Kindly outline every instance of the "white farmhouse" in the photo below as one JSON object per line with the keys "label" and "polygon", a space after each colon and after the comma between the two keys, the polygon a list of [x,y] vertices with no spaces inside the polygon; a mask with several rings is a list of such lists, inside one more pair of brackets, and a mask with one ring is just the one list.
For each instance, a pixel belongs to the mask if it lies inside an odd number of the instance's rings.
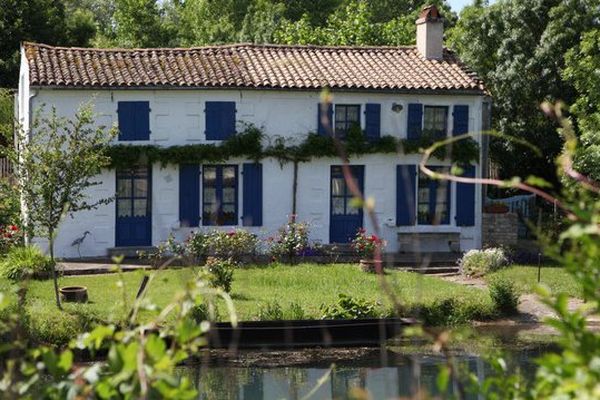
{"label": "white farmhouse", "polygon": [[[23,42],[17,109],[18,118],[27,130],[34,112],[42,105],[53,106],[64,116],[73,116],[80,104],[92,100],[98,115],[97,125],[118,125],[120,133],[115,144],[162,149],[163,154],[184,154],[165,161],[147,157],[103,171],[89,197],[116,197],[115,201],[98,209],[77,213],[63,222],[55,244],[58,257],[78,257],[78,249],[70,245],[86,231],[91,232],[79,249],[82,256],[104,256],[116,248],[125,250],[157,245],[172,233],[182,240],[193,230],[243,227],[264,237],[273,234],[294,212],[299,220],[311,223],[311,239],[325,243],[343,243],[353,237],[359,227],[372,231],[371,221],[362,210],[351,207],[352,196],[342,174],[340,157],[312,155],[296,165],[268,155],[255,160],[242,150],[219,161],[202,156],[252,125],[263,130],[262,144],[265,149],[278,138],[299,145],[308,139],[331,134],[344,141],[359,126],[372,150],[391,137],[399,144],[405,139],[417,140],[426,133],[442,136],[471,132],[482,147],[479,158],[464,170],[467,175],[481,177],[486,154],[481,132],[486,127],[490,104],[483,83],[450,51],[443,48],[443,22],[435,7],[426,8],[417,22],[417,47],[334,47],[243,44],[194,48],[122,49],[63,48]],[[431,251],[467,250],[481,246],[482,187],[430,180],[417,169],[421,155],[399,150],[393,153],[374,150],[349,156],[350,167],[364,195],[375,199],[377,217],[390,252],[415,250],[415,238],[420,236],[419,249]],[[321,93],[326,87],[332,95],[332,103],[321,104]],[[447,169],[452,161],[432,159],[430,165]]]}

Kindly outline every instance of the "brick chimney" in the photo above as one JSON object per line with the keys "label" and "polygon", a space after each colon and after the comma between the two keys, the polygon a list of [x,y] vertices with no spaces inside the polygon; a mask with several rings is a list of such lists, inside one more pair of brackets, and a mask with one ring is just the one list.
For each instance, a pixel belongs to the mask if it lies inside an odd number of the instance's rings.
{"label": "brick chimney", "polygon": [[416,37],[417,49],[424,58],[429,59],[443,59],[443,24],[444,20],[435,5],[431,5],[423,8],[419,17],[416,21],[417,31]]}

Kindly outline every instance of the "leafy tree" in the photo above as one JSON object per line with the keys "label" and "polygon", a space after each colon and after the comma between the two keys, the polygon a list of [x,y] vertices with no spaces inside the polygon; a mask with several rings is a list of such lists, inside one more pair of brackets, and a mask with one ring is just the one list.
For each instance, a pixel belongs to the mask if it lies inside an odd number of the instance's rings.
{"label": "leafy tree", "polygon": [[562,71],[565,65],[565,53],[578,44],[583,34],[593,26],[597,0],[501,0],[491,5],[481,1],[464,9],[456,26],[449,34],[450,44],[457,50],[462,60],[472,67],[484,80],[491,92],[494,100],[494,127],[504,134],[520,137],[539,147],[542,156],[538,156],[528,149],[504,140],[492,140],[492,155],[500,165],[504,177],[535,175],[557,183],[557,178],[553,164],[555,157],[561,152],[562,141],[552,121],[545,119],[538,111],[538,105],[546,100],[553,101],[561,99],[568,103],[574,102],[577,95],[571,82],[563,78]]}
{"label": "leafy tree", "polygon": [[598,72],[600,68],[600,28],[597,27],[585,34],[579,45],[569,51],[566,58],[567,67],[564,71],[565,78],[572,82],[579,95],[575,103],[571,108],[571,113],[575,116],[579,131],[579,138],[581,145],[576,153],[574,161],[576,169],[596,180],[600,180],[600,76]]}
{"label": "leafy tree", "polygon": [[114,18],[115,24],[115,41],[117,45],[127,47],[157,47],[164,46],[168,41],[172,33],[167,31],[166,26],[163,22],[163,10],[158,4],[156,0],[115,0],[115,6]]}
{"label": "leafy tree", "polygon": [[283,17],[285,6],[283,3],[273,3],[268,0],[255,0],[254,4],[250,5],[242,23],[238,38],[240,42],[265,43],[273,43],[274,33]]}
{"label": "leafy tree", "polygon": [[86,192],[90,188],[101,183],[93,180],[103,167],[109,165],[109,158],[105,156],[104,151],[115,134],[114,128],[108,131],[103,127],[95,127],[91,105],[84,105],[77,112],[73,120],[58,116],[54,108],[48,116],[36,115],[29,132],[17,131],[17,149],[11,149],[8,153],[15,168],[17,186],[22,196],[25,207],[27,229],[37,235],[45,237],[48,241],[52,267],[57,308],[61,308],[54,259],[54,242],[59,224],[65,216],[79,211],[93,209],[113,199],[89,199]]}

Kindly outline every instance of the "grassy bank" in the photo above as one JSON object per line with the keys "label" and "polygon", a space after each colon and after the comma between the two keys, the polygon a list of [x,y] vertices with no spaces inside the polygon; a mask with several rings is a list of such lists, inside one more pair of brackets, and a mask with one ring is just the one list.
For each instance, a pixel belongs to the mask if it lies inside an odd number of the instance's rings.
{"label": "grassy bank", "polygon": [[[307,318],[322,318],[321,306],[335,303],[340,293],[377,303],[378,314],[385,316],[392,314],[390,301],[382,292],[377,275],[361,272],[356,265],[326,265],[304,264],[296,266],[276,265],[236,269],[231,293],[239,320],[265,319],[264,311],[267,306],[277,303],[283,311],[285,318],[294,317],[286,312],[292,304]],[[120,321],[127,312],[133,301],[143,274],[142,272],[123,273],[125,296],[117,285],[118,274],[87,276],[64,277],[60,279],[60,285],[83,285],[88,287],[90,301],[86,304],[64,304],[66,310],[59,312],[54,305],[52,281],[30,281],[27,302],[27,322],[30,334],[40,341],[61,344],[100,321]],[[405,315],[420,315],[428,324],[437,325],[465,323],[473,319],[487,319],[495,317],[494,306],[485,291],[451,283],[437,278],[399,271],[391,271],[386,275],[395,295],[400,299]],[[167,305],[175,294],[187,281],[195,279],[197,268],[167,270],[159,272],[149,289],[148,296],[157,305]],[[224,304],[221,300],[218,305],[221,320],[229,319]],[[6,292],[12,286],[6,281],[0,281],[0,290]]]}
{"label": "grassy bank", "polygon": [[[581,298],[581,289],[572,276],[565,271],[564,268],[556,266],[541,266],[540,283],[549,287],[555,293],[563,292],[572,297]],[[516,265],[493,273],[488,276],[486,280],[499,276],[507,279],[513,282],[516,286],[520,293],[533,293],[538,283],[538,266],[533,266]]]}

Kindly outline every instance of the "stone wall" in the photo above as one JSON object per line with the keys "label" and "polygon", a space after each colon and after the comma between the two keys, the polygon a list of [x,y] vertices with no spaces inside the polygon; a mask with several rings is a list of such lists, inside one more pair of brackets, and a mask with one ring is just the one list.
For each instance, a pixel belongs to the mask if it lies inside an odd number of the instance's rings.
{"label": "stone wall", "polygon": [[517,244],[518,236],[518,217],[516,213],[483,213],[482,222],[482,242],[484,247],[497,246],[513,246]]}

